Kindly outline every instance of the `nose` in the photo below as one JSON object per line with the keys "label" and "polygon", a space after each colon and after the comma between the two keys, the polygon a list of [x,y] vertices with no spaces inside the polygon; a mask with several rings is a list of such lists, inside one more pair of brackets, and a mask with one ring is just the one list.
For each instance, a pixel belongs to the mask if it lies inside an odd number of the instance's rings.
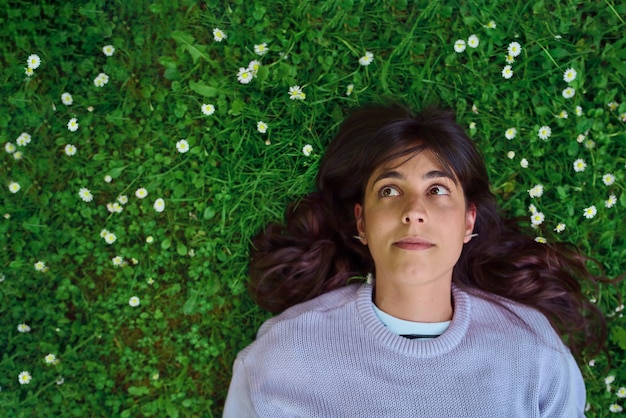
{"label": "nose", "polygon": [[416,197],[410,199],[407,203],[402,214],[402,221],[404,224],[419,223],[426,223],[426,211],[422,201]]}

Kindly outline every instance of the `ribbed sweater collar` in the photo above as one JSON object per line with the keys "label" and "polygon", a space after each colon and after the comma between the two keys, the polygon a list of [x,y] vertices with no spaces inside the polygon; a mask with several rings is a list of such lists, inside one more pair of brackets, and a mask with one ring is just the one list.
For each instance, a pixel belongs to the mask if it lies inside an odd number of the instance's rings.
{"label": "ribbed sweater collar", "polygon": [[366,329],[376,340],[387,348],[399,354],[412,357],[429,358],[440,356],[451,351],[459,345],[465,336],[469,327],[471,306],[469,295],[452,284],[452,296],[454,303],[454,311],[452,320],[448,329],[440,336],[434,339],[424,340],[407,339],[392,332],[386,328],[376,316],[372,306],[372,298],[373,286],[369,283],[361,286],[357,292],[357,308],[360,319]]}

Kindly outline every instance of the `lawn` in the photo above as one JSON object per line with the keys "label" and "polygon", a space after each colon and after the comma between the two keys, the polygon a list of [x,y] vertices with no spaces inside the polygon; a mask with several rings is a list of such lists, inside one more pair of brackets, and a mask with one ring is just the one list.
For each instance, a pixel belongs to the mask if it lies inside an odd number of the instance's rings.
{"label": "lawn", "polygon": [[[626,85],[626,3],[612,0],[503,1],[349,0],[312,1],[174,0],[31,2],[0,0],[0,139],[4,147],[0,164],[0,335],[0,416],[117,416],[220,417],[236,353],[254,339],[257,328],[270,315],[254,305],[246,291],[249,240],[268,222],[282,220],[285,206],[311,190],[321,155],[348,110],[368,102],[395,99],[417,108],[433,103],[452,108],[486,158],[494,192],[507,216],[520,217],[522,226],[542,242],[570,241],[599,262],[593,270],[613,278],[623,273],[626,262]],[[605,312],[611,330],[606,355],[579,359],[587,387],[588,417],[613,416],[626,405],[626,321],[622,315],[623,282],[586,287],[589,298]]]}

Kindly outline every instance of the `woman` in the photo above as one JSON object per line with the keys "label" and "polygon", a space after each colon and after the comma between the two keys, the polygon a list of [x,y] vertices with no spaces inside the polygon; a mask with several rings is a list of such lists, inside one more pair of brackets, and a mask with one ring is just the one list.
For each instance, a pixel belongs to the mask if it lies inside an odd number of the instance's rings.
{"label": "woman", "polygon": [[[579,280],[591,277],[585,266],[585,257],[563,244],[540,244],[501,218],[489,186],[487,172],[480,154],[450,112],[432,108],[416,114],[401,106],[371,106],[355,111],[344,123],[324,155],[317,178],[317,191],[288,207],[285,226],[272,224],[254,240],[251,262],[251,291],[259,305],[273,312],[284,312],[261,325],[256,341],[238,354],[225,408],[225,417],[358,417],[440,416],[445,417],[584,417],[585,386],[572,352],[578,355],[584,349],[599,351],[607,335],[602,314],[583,296]],[[367,274],[367,283],[350,283]]]}

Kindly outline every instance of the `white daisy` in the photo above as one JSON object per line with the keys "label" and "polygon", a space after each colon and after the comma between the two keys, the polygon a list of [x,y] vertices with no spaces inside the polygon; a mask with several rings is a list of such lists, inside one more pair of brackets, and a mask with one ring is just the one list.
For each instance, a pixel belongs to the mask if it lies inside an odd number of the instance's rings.
{"label": "white daisy", "polygon": [[566,224],[561,222],[562,223],[558,223],[556,227],[554,229],[555,232],[559,233],[564,231],[566,227]]}
{"label": "white daisy", "polygon": [[551,135],[551,128],[548,126],[543,126],[541,127],[540,127],[537,134],[539,138],[543,140],[547,140]]}
{"label": "white daisy", "polygon": [[306,98],[306,94],[303,92],[302,88],[298,85],[294,86],[289,87],[289,95],[291,100],[303,100]]}
{"label": "white daisy", "polygon": [[16,140],[17,145],[21,146],[25,146],[29,144],[31,141],[31,135],[25,132],[22,132],[18,138]]}
{"label": "white daisy", "polygon": [[106,45],[102,48],[102,52],[107,56],[111,56],[114,54],[115,50],[115,48],[111,45]]}
{"label": "white daisy", "polygon": [[165,207],[165,203],[164,199],[161,198],[157,198],[159,199],[156,199],[153,205],[154,210],[159,213],[164,211]]}
{"label": "white daisy", "polygon": [[465,40],[460,39],[456,41],[455,40],[454,47],[455,52],[460,53],[462,53],[466,48],[466,44]]}
{"label": "white daisy", "polygon": [[107,74],[103,73],[99,73],[97,77],[93,81],[95,86],[99,87],[103,87],[105,85],[109,82],[109,77]]}
{"label": "white daisy", "polygon": [[79,126],[78,121],[77,123],[77,118],[71,118],[67,125],[68,130],[74,132],[78,130]]}
{"label": "white daisy", "polygon": [[352,93],[354,89],[354,84],[349,84],[347,87],[346,92],[346,96],[350,96]]}
{"label": "white daisy", "polygon": [[513,75],[513,71],[511,65],[506,65],[503,69],[501,73],[503,78],[507,79],[510,79]]}
{"label": "white daisy", "polygon": [[18,192],[21,188],[20,184],[16,182],[12,181],[11,181],[8,186],[10,192],[14,194]]}
{"label": "white daisy", "polygon": [[250,61],[247,68],[251,72],[253,77],[256,78],[258,71],[261,66],[261,64],[260,62],[256,60],[251,60],[253,61]]}
{"label": "white daisy", "polygon": [[213,30],[214,40],[217,42],[222,42],[225,38],[226,40],[227,36],[225,32],[218,28],[214,28]]}
{"label": "white daisy", "polygon": [[479,38],[474,34],[472,34],[468,39],[467,45],[472,48],[477,48],[479,44]]}
{"label": "white daisy", "polygon": [[31,329],[27,324],[23,323],[21,325],[20,323],[17,327],[18,332],[23,333],[27,333],[31,331]]}
{"label": "white daisy", "polygon": [[537,198],[542,196],[544,191],[544,187],[542,184],[538,184],[529,189],[528,192],[530,197],[533,198]]}
{"label": "white daisy", "polygon": [[251,82],[253,78],[253,74],[248,68],[240,67],[237,76],[238,81],[242,84],[247,84]]}
{"label": "white daisy", "polygon": [[577,75],[577,73],[575,69],[573,68],[568,68],[564,73],[563,78],[565,82],[569,83],[575,80]]}
{"label": "white daisy", "polygon": [[531,215],[531,221],[532,225],[537,226],[542,224],[545,219],[545,215],[541,212],[536,212]]}
{"label": "white daisy", "polygon": [[607,186],[610,186],[614,184],[616,179],[614,175],[610,173],[606,173],[608,174],[603,175],[602,179],[603,183]]}
{"label": "white daisy", "polygon": [[588,149],[592,149],[595,148],[595,142],[591,139],[586,139],[584,143],[584,147]]}
{"label": "white daisy", "polygon": [[140,299],[136,296],[132,296],[129,300],[129,302],[128,302],[131,307],[136,307],[140,305]]}
{"label": "white daisy", "polygon": [[5,145],[5,151],[10,154],[11,154],[15,153],[17,149],[15,145],[13,143],[9,142],[8,141]]}
{"label": "white daisy", "polygon": [[608,199],[605,202],[605,207],[607,208],[611,208],[617,203],[617,199],[615,195],[610,195]]}
{"label": "white daisy", "polygon": [[35,54],[33,54],[29,56],[27,60],[27,64],[28,68],[33,69],[33,70],[38,68],[40,65],[41,61],[39,56]]}
{"label": "white daisy", "polygon": [[583,172],[585,169],[587,165],[583,159],[578,159],[574,161],[573,165],[575,172]]}
{"label": "white daisy", "polygon": [[592,219],[597,213],[597,209],[596,209],[595,205],[593,205],[589,207],[584,209],[583,212],[583,216],[588,219]]}
{"label": "white daisy", "polygon": [[571,87],[567,87],[567,88],[563,90],[562,95],[564,98],[568,99],[574,97],[575,93],[575,89]]}
{"label": "white daisy", "polygon": [[511,42],[509,45],[507,50],[509,55],[513,57],[516,57],[520,55],[522,49],[521,45],[517,42]]}
{"label": "white daisy", "polygon": [[517,134],[517,129],[513,127],[509,128],[505,131],[505,137],[509,140],[511,140],[515,138]]}
{"label": "white daisy", "polygon": [[105,242],[108,244],[113,244],[116,240],[117,238],[115,234],[111,232],[107,232],[107,233],[104,237]]}
{"label": "white daisy", "polygon": [[366,51],[364,56],[362,56],[359,60],[359,64],[363,66],[368,66],[373,61],[373,57],[374,57],[373,53]]}
{"label": "white daisy", "polygon": [[73,104],[73,99],[70,93],[66,92],[64,92],[61,96],[62,103],[65,105],[69,105],[68,106]]}
{"label": "white daisy", "polygon": [[268,52],[267,43],[261,43],[263,44],[254,45],[254,50],[257,55],[262,56],[266,54]]}
{"label": "white daisy", "polygon": [[266,133],[268,126],[265,122],[261,121],[258,121],[257,124],[257,131],[260,133]]}
{"label": "white daisy", "polygon": [[85,188],[81,188],[79,191],[79,195],[82,200],[86,202],[90,202],[93,200],[93,196],[89,189]]}
{"label": "white daisy", "polygon": [[203,114],[208,115],[212,115],[215,111],[215,106],[212,104],[204,104],[201,106],[201,110]]}
{"label": "white daisy", "polygon": [[77,150],[77,149],[74,145],[70,144],[67,144],[64,149],[65,154],[69,156],[72,156],[76,154]]}
{"label": "white daisy", "polygon": [[28,384],[31,382],[32,378],[31,374],[27,371],[22,371],[18,376],[18,381],[21,385]]}
{"label": "white daisy", "polygon": [[135,192],[135,194],[137,198],[142,199],[148,196],[148,193],[146,189],[142,187],[142,188],[137,189]]}
{"label": "white daisy", "polygon": [[115,202],[111,203],[107,203],[106,208],[107,206],[107,210],[111,213],[121,213],[123,210],[123,208],[119,202]]}
{"label": "white daisy", "polygon": [[302,148],[302,152],[306,157],[310,156],[313,150],[313,149],[312,145],[308,144],[307,144]]}
{"label": "white daisy", "polygon": [[528,168],[529,164],[528,160],[525,158],[523,158],[520,162],[521,167],[524,168]]}
{"label": "white daisy", "polygon": [[575,111],[576,116],[582,116],[583,114],[583,110],[581,106],[576,106]]}
{"label": "white daisy", "polygon": [[176,148],[180,153],[184,153],[188,152],[190,148],[188,142],[184,139],[182,139],[176,143]]}

